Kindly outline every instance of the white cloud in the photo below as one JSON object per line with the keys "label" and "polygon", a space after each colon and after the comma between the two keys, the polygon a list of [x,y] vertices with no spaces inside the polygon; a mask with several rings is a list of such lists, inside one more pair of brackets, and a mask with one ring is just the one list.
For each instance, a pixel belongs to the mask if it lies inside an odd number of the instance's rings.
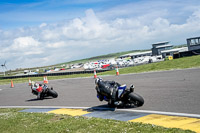
{"label": "white cloud", "polygon": [[45,30],[39,29],[43,32],[39,33],[41,36],[40,38],[45,41],[49,41],[56,40],[59,38],[60,34],[60,32],[58,31],[55,30],[57,29],[43,29]]}
{"label": "white cloud", "polygon": [[26,48],[37,47],[39,44],[39,42],[35,40],[31,37],[21,37],[14,39],[13,44],[11,47],[15,49],[22,49]]}
{"label": "white cloud", "polygon": [[42,23],[39,27],[41,28],[47,26],[47,24],[46,23]]}
{"label": "white cloud", "polygon": [[[139,12],[135,13],[138,15],[125,15],[126,17],[120,16],[123,14],[134,13],[134,9],[129,12],[131,6],[125,5],[127,6],[117,7],[101,13],[96,13],[91,9],[85,10],[85,17],[79,17],[64,21],[50,24],[46,23],[42,23],[37,27],[26,27],[14,30],[0,30],[0,42],[1,54],[0,52],[1,61],[7,60],[9,68],[13,69],[19,67],[23,67],[44,66],[68,61],[78,59],[104,54],[128,50],[141,49],[146,49],[151,48],[151,44],[160,41],[171,41],[172,44],[181,44],[186,43],[186,38],[200,35],[200,10],[193,8],[189,8],[194,10],[180,23],[176,23],[169,18],[168,13],[171,14],[169,10],[162,8],[160,16],[157,10],[147,8],[148,10],[153,12],[139,14]],[[108,19],[108,12],[110,16],[113,12],[115,17]],[[117,8],[119,11],[121,15],[117,16]],[[145,10],[146,3],[143,9]]]}
{"label": "white cloud", "polygon": [[61,42],[49,43],[47,46],[51,48],[60,48],[66,46],[66,42],[62,41]]}
{"label": "white cloud", "polygon": [[82,18],[76,18],[70,21],[68,26],[63,27],[63,33],[67,38],[80,40],[85,39],[93,39],[99,37],[102,33],[105,27],[105,25],[101,23],[99,19],[96,16],[93,10],[91,9],[87,10],[86,11],[86,16]]}

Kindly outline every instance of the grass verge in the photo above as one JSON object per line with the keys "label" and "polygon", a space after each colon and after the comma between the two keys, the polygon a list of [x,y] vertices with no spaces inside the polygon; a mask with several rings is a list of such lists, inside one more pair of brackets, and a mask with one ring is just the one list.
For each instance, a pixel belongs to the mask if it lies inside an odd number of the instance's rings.
{"label": "grass verge", "polygon": [[[154,63],[137,66],[129,67],[120,69],[120,74],[137,73],[155,71],[169,70],[178,69],[183,69],[187,68],[200,67],[200,55],[196,56],[194,56],[181,58],[172,60],[169,60],[161,62]],[[48,80],[59,79],[69,78],[86,77],[91,77],[94,75],[92,74],[74,74],[72,75],[52,76],[50,76],[49,75]],[[20,83],[27,82],[28,84],[28,78],[18,78],[16,79],[12,79],[14,83]],[[109,71],[100,73],[97,73],[97,75],[115,75],[116,73],[116,71],[114,69],[113,71]],[[0,84],[9,84],[11,81],[11,79],[0,79]],[[43,81],[43,77],[31,77],[31,80],[34,81]]]}
{"label": "grass verge", "polygon": [[85,132],[89,133],[90,132],[92,133],[96,132],[101,133],[110,132],[114,133],[131,132],[154,133],[162,133],[160,132],[170,133],[174,132],[175,133],[189,133],[193,131],[187,130],[183,130],[175,128],[166,128],[149,124],[145,124],[129,122],[120,121],[105,119],[93,118],[78,116],[74,117],[67,115],[45,114],[47,113],[30,113],[18,112],[18,111],[23,109],[0,109],[0,132],[3,133],[26,133],[33,132],[31,133],[38,132],[59,133],[66,132],[85,133]]}

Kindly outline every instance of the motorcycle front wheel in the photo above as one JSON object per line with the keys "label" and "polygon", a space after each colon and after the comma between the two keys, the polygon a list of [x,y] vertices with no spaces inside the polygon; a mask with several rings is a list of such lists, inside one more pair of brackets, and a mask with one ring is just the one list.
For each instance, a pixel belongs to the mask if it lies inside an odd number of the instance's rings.
{"label": "motorcycle front wheel", "polygon": [[50,96],[52,96],[54,98],[58,97],[58,96],[57,92],[53,90],[49,90],[48,92]]}
{"label": "motorcycle front wheel", "polygon": [[144,99],[139,95],[135,93],[131,93],[128,95],[129,99],[128,97],[130,104],[133,104],[138,107],[142,106],[144,103]]}

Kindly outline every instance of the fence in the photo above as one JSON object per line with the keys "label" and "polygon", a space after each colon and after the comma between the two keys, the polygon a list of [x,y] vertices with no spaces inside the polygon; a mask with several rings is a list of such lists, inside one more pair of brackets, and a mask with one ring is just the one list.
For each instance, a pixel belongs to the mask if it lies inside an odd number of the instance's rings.
{"label": "fence", "polygon": [[[85,71],[81,71],[67,72],[63,72],[49,73],[44,73],[36,74],[22,75],[9,76],[1,77],[4,79],[9,79],[18,78],[33,77],[49,76],[54,76],[65,75],[80,74],[84,74],[88,73],[86,74],[93,73],[95,72],[92,70],[87,70]],[[102,72],[108,71],[112,69],[107,70],[109,69],[105,69],[103,70],[96,70],[97,73]]]}
{"label": "fence", "polygon": [[[48,73],[32,74],[22,75],[8,76],[2,77],[0,78],[6,79],[21,78],[30,77],[34,77],[49,76],[53,76],[66,75],[81,74],[85,74],[94,73],[94,70],[84,70],[86,71],[81,71],[65,72],[60,72]],[[133,65],[130,65],[118,66],[118,68],[131,67],[141,65],[147,64],[150,62],[146,62],[142,63],[138,63]],[[110,71],[115,69],[115,66],[112,66],[108,69],[96,70],[97,73],[101,72]]]}

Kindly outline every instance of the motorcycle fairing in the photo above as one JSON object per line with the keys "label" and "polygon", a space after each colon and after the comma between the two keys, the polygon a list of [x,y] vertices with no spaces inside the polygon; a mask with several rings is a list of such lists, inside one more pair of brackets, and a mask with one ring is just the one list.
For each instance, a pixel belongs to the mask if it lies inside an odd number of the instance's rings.
{"label": "motorcycle fairing", "polygon": [[41,92],[43,88],[40,86],[36,89],[38,92]]}
{"label": "motorcycle fairing", "polygon": [[105,95],[104,97],[104,100],[107,101],[108,101],[108,99]]}
{"label": "motorcycle fairing", "polygon": [[119,99],[124,92],[126,88],[126,84],[119,86],[118,89],[118,97]]}

